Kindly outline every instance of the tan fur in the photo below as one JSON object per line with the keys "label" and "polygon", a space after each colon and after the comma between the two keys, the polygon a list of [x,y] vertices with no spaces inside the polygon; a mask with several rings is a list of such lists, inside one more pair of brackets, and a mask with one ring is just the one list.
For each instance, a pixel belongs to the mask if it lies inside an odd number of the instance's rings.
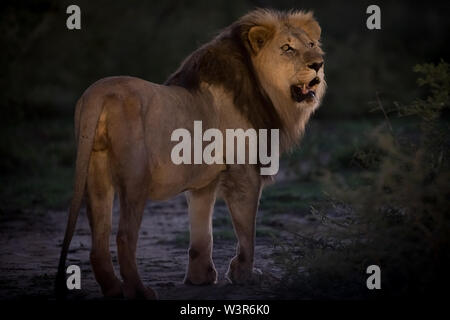
{"label": "tan fur", "polygon": [[[308,67],[311,63],[323,61],[319,42],[320,28],[310,13],[298,12],[284,13],[266,10],[256,10],[243,17],[226,29],[214,39],[191,54],[163,86],[132,77],[113,77],[100,80],[87,89],[77,104],[75,118],[75,129],[78,145],[74,192],[67,228],[62,250],[57,281],[57,289],[63,288],[65,260],[83,195],[87,194],[87,209],[92,231],[91,261],[96,278],[106,296],[116,296],[154,298],[156,293],[143,285],[138,274],[135,255],[139,228],[146,199],[163,200],[185,191],[188,200],[191,235],[189,253],[189,263],[184,282],[195,284],[209,284],[217,282],[217,275],[212,259],[212,213],[216,196],[223,196],[229,208],[238,242],[236,255],[231,261],[227,276],[232,282],[240,283],[252,279],[256,212],[264,181],[256,165],[174,165],[170,159],[171,150],[176,143],[169,140],[174,129],[183,128],[193,131],[194,120],[202,120],[204,130],[216,127],[224,133],[226,128],[280,128],[282,150],[288,150],[298,140],[311,114],[318,106],[325,91],[323,67],[317,72]],[[120,219],[117,237],[118,255],[122,282],[115,276],[109,252],[109,236],[111,229],[111,212],[114,193],[120,195]],[[319,77],[322,81],[315,87],[317,99],[313,101],[294,102],[290,92],[290,85],[308,83],[315,77]],[[296,55],[287,55],[280,49],[285,43],[296,49]]]}

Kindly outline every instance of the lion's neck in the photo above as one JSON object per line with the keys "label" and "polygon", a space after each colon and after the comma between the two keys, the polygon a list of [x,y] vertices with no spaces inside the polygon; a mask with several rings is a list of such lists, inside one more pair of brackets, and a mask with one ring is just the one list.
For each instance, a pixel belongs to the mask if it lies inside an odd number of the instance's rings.
{"label": "lion's neck", "polygon": [[204,94],[201,96],[208,96],[209,98],[210,104],[209,108],[213,110],[217,117],[218,129],[222,130],[240,128],[244,129],[248,128],[253,127],[251,123],[238,109],[234,104],[233,94],[225,89],[224,87],[215,85],[210,85],[202,82],[201,89]]}
{"label": "lion's neck", "polygon": [[[232,128],[239,128],[272,129],[276,128],[280,129],[280,151],[288,151],[298,143],[305,129],[306,124],[315,108],[308,108],[300,109],[293,103],[291,99],[285,99],[281,96],[276,96],[273,94],[268,93],[281,120],[281,127],[275,126],[269,126],[265,128],[256,127],[234,104],[233,94],[222,87],[206,84],[202,84],[201,89],[204,93],[202,96],[206,95],[210,97],[210,107],[218,114],[217,122],[221,130]],[[232,112],[233,109],[238,112]]]}
{"label": "lion's neck", "polygon": [[282,128],[280,136],[281,148],[282,151],[287,151],[293,148],[300,140],[304,132],[307,123],[314,111],[316,106],[308,107],[299,107],[298,104],[294,103],[290,97],[287,97],[279,92],[269,89],[272,87],[270,86],[265,87],[263,82],[263,87],[267,88],[266,91],[279,115],[282,123]]}

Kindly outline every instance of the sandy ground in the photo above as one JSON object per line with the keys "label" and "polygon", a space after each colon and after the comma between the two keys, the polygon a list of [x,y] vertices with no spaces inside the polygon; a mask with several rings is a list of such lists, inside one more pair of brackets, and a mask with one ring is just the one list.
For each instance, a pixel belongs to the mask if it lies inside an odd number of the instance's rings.
{"label": "sandy ground", "polygon": [[[229,284],[224,276],[230,260],[235,254],[235,241],[227,209],[222,202],[217,202],[214,215],[215,235],[213,258],[219,275],[218,285],[209,286],[189,286],[182,283],[188,260],[187,252],[188,246],[188,222],[187,207],[184,195],[180,195],[170,201],[162,202],[148,203],[144,215],[138,246],[138,263],[143,281],[157,291],[160,299],[266,299],[275,298],[270,288],[280,273],[273,261],[271,254],[274,249],[273,241],[268,231],[271,227],[280,236],[280,226],[264,227],[266,232],[257,235],[256,244],[255,266],[263,271],[263,275],[260,282],[252,285],[238,286]],[[67,211],[47,211],[45,212],[19,212],[0,219],[0,299],[16,299],[31,298],[53,299],[53,283],[61,244],[67,217]],[[81,267],[82,275],[82,289],[71,291],[69,299],[102,299],[99,287],[95,281],[89,262],[90,232],[85,212],[83,209],[79,217],[76,233],[72,241],[67,264],[75,264]],[[111,237],[111,249],[117,274],[118,270],[114,235],[117,229],[118,213],[116,201],[113,217],[113,233]],[[258,229],[264,213],[258,212]]]}

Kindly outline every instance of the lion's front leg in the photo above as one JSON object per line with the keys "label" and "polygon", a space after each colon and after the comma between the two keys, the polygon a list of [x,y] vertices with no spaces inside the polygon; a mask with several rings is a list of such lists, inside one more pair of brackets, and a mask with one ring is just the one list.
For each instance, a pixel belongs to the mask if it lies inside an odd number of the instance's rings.
{"label": "lion's front leg", "polygon": [[236,256],[231,260],[227,274],[227,279],[234,283],[240,284],[253,281],[260,273],[254,267],[254,252],[256,215],[262,186],[259,174],[252,168],[245,166],[234,172],[229,172],[229,179],[223,179],[227,182],[223,187],[223,194],[231,215],[235,232],[238,242],[236,250]]}
{"label": "lion's front leg", "polygon": [[212,258],[212,248],[213,244],[212,229],[212,217],[213,209],[216,197],[217,180],[206,187],[199,190],[193,190],[186,192],[186,195],[189,207],[190,231],[189,263],[184,282],[187,284],[202,285],[217,283],[217,273]]}

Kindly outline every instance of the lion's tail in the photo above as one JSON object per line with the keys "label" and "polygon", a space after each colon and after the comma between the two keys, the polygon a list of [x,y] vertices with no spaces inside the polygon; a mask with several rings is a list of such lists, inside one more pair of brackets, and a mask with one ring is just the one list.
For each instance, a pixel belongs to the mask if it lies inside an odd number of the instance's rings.
{"label": "lion's tail", "polygon": [[67,224],[60,257],[56,279],[55,288],[56,297],[64,297],[67,290],[65,276],[65,264],[69,248],[74,232],[79,212],[84,195],[87,177],[89,162],[94,140],[96,132],[97,123],[103,108],[103,103],[92,99],[87,99],[82,97],[77,103],[75,113],[75,135],[77,142],[77,152],[73,196],[71,202]]}

